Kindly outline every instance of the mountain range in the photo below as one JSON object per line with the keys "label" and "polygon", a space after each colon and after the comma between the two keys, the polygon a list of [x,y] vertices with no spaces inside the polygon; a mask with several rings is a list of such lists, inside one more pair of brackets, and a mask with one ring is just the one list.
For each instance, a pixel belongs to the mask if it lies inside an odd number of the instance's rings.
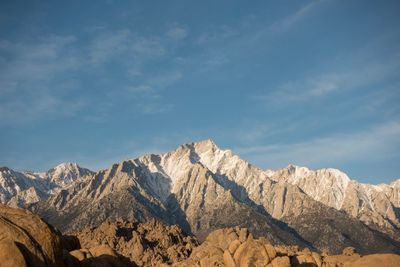
{"label": "mountain range", "polygon": [[105,220],[118,218],[142,222],[154,218],[168,224],[179,224],[185,232],[195,234],[201,241],[215,229],[238,226],[246,227],[257,236],[266,236],[275,243],[293,245],[334,253],[341,252],[344,247],[352,246],[362,253],[400,252],[400,179],[388,184],[372,185],[360,183],[351,179],[344,173],[335,169],[323,169],[314,171],[307,168],[291,165],[279,170],[264,170],[254,166],[229,150],[220,149],[211,139],[179,146],[168,153],[147,155],[113,164],[110,168],[94,172],[73,163],[63,163],[44,173],[15,171],[6,167],[0,168],[0,201],[10,206],[27,208],[40,215],[63,232],[75,232],[87,227],[99,225]]}

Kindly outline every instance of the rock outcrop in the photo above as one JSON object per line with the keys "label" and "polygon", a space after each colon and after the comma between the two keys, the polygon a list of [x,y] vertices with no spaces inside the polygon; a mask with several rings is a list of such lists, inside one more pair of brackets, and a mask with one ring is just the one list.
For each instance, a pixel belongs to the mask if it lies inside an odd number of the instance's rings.
{"label": "rock outcrop", "polygon": [[210,233],[200,246],[193,236],[185,234],[178,225],[166,225],[154,220],[144,223],[130,222],[119,220],[113,222],[107,221],[96,227],[85,229],[75,235],[62,236],[61,233],[29,211],[0,205],[0,267],[104,267],[169,266],[182,267],[191,266],[201,267],[216,266],[239,267],[261,266],[274,267],[302,267],[306,266],[315,267],[365,267],[380,266],[391,267],[400,266],[400,255],[390,254],[382,254],[360,255],[353,247],[345,247],[341,255],[330,255],[326,253],[319,253],[308,248],[300,249],[296,246],[275,245],[269,238],[264,237],[255,238],[247,228],[234,227],[219,229]]}
{"label": "rock outcrop", "polygon": [[194,249],[193,252],[188,259],[174,264],[175,267],[193,266],[216,266],[239,267],[259,266],[276,267],[359,267],[364,266],[368,267],[377,266],[382,266],[389,267],[400,266],[400,255],[392,254],[374,254],[363,256],[357,253],[355,249],[351,247],[346,247],[340,255],[329,255],[325,253],[320,254],[307,248],[301,250],[295,246],[275,246],[266,238],[255,239],[246,228],[232,228],[222,229],[212,232],[201,245]]}
{"label": "rock outcrop", "polygon": [[400,226],[400,217],[397,210],[400,208],[400,181],[398,180],[388,184],[373,185],[367,184],[363,184],[351,179],[344,173],[336,169],[323,169],[314,171],[304,167],[289,165],[288,167],[275,171],[269,171],[271,179],[275,181],[289,183],[298,186],[310,197],[326,205],[343,211],[369,225],[382,229],[396,238],[399,235],[397,231]]}
{"label": "rock outcrop", "polygon": [[6,264],[18,266],[64,266],[63,259],[63,251],[61,245],[61,236],[54,228],[44,222],[37,216],[26,210],[16,209],[0,204],[0,238],[1,254],[12,260]]}
{"label": "rock outcrop", "polygon": [[267,235],[270,240],[277,244],[307,246],[312,249],[326,249],[333,253],[337,253],[347,246],[354,246],[363,253],[386,252],[395,252],[400,250],[400,243],[395,241],[393,235],[399,230],[393,230],[390,237],[378,231],[380,226],[372,224],[367,226],[358,219],[333,207],[322,203],[306,193],[296,185],[282,179],[278,179],[275,172],[262,170],[241,159],[229,150],[220,150],[210,139],[199,142],[180,146],[176,150],[159,155],[147,155],[113,165],[108,169],[97,172],[87,179],[78,179],[69,186],[47,200],[32,206],[33,210],[64,231],[78,231],[84,228],[98,225],[107,219],[122,218],[126,220],[144,222],[153,218],[168,224],[179,224],[186,232],[195,234],[201,242],[213,230],[239,225],[247,228],[256,236]]}
{"label": "rock outcrop", "polygon": [[120,255],[111,248],[107,246],[94,246],[87,249],[81,249],[79,241],[75,236],[62,236],[60,232],[37,216],[26,210],[17,208],[13,208],[0,204],[0,267],[95,267],[99,266],[106,267],[123,267],[132,266],[132,262]]}
{"label": "rock outcrop", "polygon": [[171,264],[188,258],[192,251],[198,244],[196,239],[183,233],[179,226],[175,225],[165,225],[157,221],[153,220],[146,223],[133,223],[121,220],[114,222],[105,222],[97,227],[85,229],[77,234],[82,247],[89,248],[88,251],[71,252],[83,259],[83,255],[97,255],[93,251],[94,249],[107,247],[116,251],[138,266],[157,266],[161,264]]}
{"label": "rock outcrop", "polygon": [[86,267],[96,267],[100,266],[105,267],[125,267],[136,266],[128,258],[124,257],[119,254],[113,249],[107,245],[100,245],[98,246],[91,247],[88,249],[82,249],[74,250],[69,252],[68,263],[67,267],[73,267],[77,266]]}
{"label": "rock outcrop", "polygon": [[153,218],[168,224],[179,224],[185,232],[195,234],[201,242],[209,233],[220,228],[239,226],[248,228],[256,237],[266,235],[274,244],[296,245],[321,250],[325,249],[332,253],[340,253],[344,247],[353,246],[362,253],[400,252],[399,195],[399,182],[376,186],[360,184],[338,170],[328,169],[314,171],[304,168],[293,166],[276,171],[263,170],[252,165],[230,151],[219,149],[211,139],[183,145],[172,151],[157,155],[147,155],[113,164],[110,168],[93,173],[74,164],[62,164],[45,173],[18,173],[6,168],[0,168],[0,200],[11,205],[21,206],[25,205],[64,232],[80,231],[84,228],[97,226],[107,219],[122,218],[129,221],[145,222]]}

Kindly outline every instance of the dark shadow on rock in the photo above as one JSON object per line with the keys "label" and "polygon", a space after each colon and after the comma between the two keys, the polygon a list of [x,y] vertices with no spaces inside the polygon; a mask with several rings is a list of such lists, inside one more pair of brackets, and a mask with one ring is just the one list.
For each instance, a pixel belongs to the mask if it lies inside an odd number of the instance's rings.
{"label": "dark shadow on rock", "polygon": [[251,200],[245,187],[237,184],[226,176],[222,174],[217,174],[212,176],[214,177],[216,182],[225,189],[230,191],[233,197],[239,202],[251,208],[258,213],[265,217],[268,221],[272,223],[278,227],[282,230],[290,233],[297,239],[303,243],[311,249],[315,249],[312,243],[305,239],[294,229],[284,222],[276,219],[271,216],[266,210],[263,205],[255,203],[253,200]]}
{"label": "dark shadow on rock", "polygon": [[170,223],[173,224],[179,224],[184,232],[189,235],[193,234],[189,223],[187,220],[186,214],[184,212],[181,208],[175,194],[171,194],[168,198],[167,203],[167,209],[170,213]]}
{"label": "dark shadow on rock", "polygon": [[129,258],[123,256],[118,254],[118,258],[110,255],[102,255],[82,260],[80,263],[80,267],[136,267],[137,265],[129,260]]}
{"label": "dark shadow on rock", "polygon": [[55,266],[55,264],[49,264],[46,260],[45,256],[43,254],[43,259],[40,258],[36,255],[31,252],[25,245],[25,244],[19,242],[15,242],[16,245],[21,252],[23,256],[28,267],[38,267]]}
{"label": "dark shadow on rock", "polygon": [[76,236],[72,235],[62,235],[61,238],[61,245],[65,250],[70,251],[81,249],[80,241],[79,240]]}
{"label": "dark shadow on rock", "polygon": [[291,266],[296,267],[318,267],[318,265],[314,263],[299,263],[298,259],[296,258],[298,257],[293,256],[289,258],[291,259],[290,260]]}
{"label": "dark shadow on rock", "polygon": [[[162,210],[155,204],[151,202],[142,196],[139,192],[135,195],[137,199],[147,204],[154,212],[155,218],[158,218],[165,222],[169,224],[179,224],[185,233],[191,235],[192,233],[191,226],[187,220],[186,215],[180,206],[175,194],[170,194],[166,200],[158,198],[157,194],[156,194],[149,188],[144,188],[148,194],[156,197],[158,201],[159,201],[165,205],[166,210]],[[147,184],[143,177],[147,177],[150,175],[157,178],[162,183],[167,187],[169,192],[171,191],[171,179],[164,173],[151,171],[146,165],[141,165],[136,174],[141,184]],[[156,155],[150,155],[151,159],[155,164],[159,165],[161,161],[160,156]]]}
{"label": "dark shadow on rock", "polygon": [[395,214],[397,219],[400,220],[400,207],[393,207],[394,209]]}

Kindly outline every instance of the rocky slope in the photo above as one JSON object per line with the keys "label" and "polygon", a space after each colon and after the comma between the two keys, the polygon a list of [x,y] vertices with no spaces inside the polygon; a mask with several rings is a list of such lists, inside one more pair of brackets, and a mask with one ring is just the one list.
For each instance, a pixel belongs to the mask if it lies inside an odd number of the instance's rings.
{"label": "rocky slope", "polygon": [[198,242],[193,236],[189,236],[182,232],[181,228],[176,225],[164,225],[154,219],[146,223],[134,223],[122,220],[118,220],[113,222],[107,221],[98,226],[91,228],[87,228],[76,234],[82,247],[89,248],[104,245],[108,246],[127,258],[136,265],[141,266],[158,266],[162,264],[172,264],[184,260],[190,256],[192,249],[198,246]]}
{"label": "rocky slope", "polygon": [[[148,155],[114,164],[111,168],[97,172],[91,178],[78,180],[69,187],[50,197],[47,201],[39,203],[32,208],[62,230],[75,231],[87,226],[97,225],[107,218],[123,218],[128,220],[145,221],[151,218],[156,218],[166,223],[181,225],[186,232],[196,234],[201,241],[213,230],[237,225],[246,226],[257,236],[267,233],[269,239],[276,243],[296,244],[322,250],[326,249],[332,252],[339,252],[346,246],[354,246],[362,252],[398,251],[400,247],[398,243],[387,235],[372,229],[350,214],[341,211],[317,199],[297,185],[285,180],[285,172],[264,171],[253,166],[228,150],[221,150],[210,140],[183,145],[173,151],[159,155]],[[381,229],[380,226],[370,222],[374,229]],[[394,226],[391,233],[395,236],[397,230]],[[384,227],[383,232],[389,232]]]}
{"label": "rocky slope", "polygon": [[239,267],[261,266],[280,267],[298,267],[302,266],[321,267],[337,267],[341,266],[354,267],[362,266],[367,267],[378,266],[394,267],[400,265],[400,255],[392,254],[383,254],[361,255],[354,248],[346,247],[340,255],[330,255],[325,252],[320,254],[307,248],[301,249],[297,246],[284,246],[275,244],[265,237],[256,238],[245,228],[238,227],[219,229],[210,233],[200,246],[194,237],[183,233],[178,225],[168,226],[154,220],[144,223],[134,223],[121,220],[104,222],[96,227],[85,229],[75,235],[63,236],[50,225],[46,223],[37,216],[26,210],[12,208],[0,204],[0,266],[13,267],[49,267],[53,266],[64,267],[90,267],[169,266],[181,267],[186,266],[216,266]]}
{"label": "rocky slope", "polygon": [[16,207],[26,207],[37,202],[46,200],[50,196],[59,193],[60,190],[69,186],[78,180],[82,179],[93,174],[93,172],[87,169],[82,168],[75,163],[62,163],[46,172],[41,173],[29,172],[18,172],[5,167],[0,168],[0,201],[1,203]]}
{"label": "rocky slope", "polygon": [[[75,231],[99,224],[108,218],[120,218],[142,222],[155,218],[169,224],[178,224],[188,233],[194,233],[202,241],[212,230],[239,225],[247,227],[257,236],[267,235],[270,240],[276,243],[295,244],[321,250],[325,249],[337,253],[347,246],[353,246],[363,253],[369,252],[396,251],[400,249],[399,240],[398,183],[376,186],[364,185],[349,179],[345,174],[333,169],[314,171],[294,166],[275,171],[260,169],[241,159],[231,151],[219,149],[211,139],[199,142],[182,145],[175,150],[159,155],[147,155],[113,165],[108,169],[92,173],[88,171],[80,171],[73,167],[57,168],[63,171],[50,171],[45,174],[32,174],[35,179],[40,181],[44,180],[45,189],[39,191],[45,195],[29,202],[22,196],[21,189],[16,195],[24,200],[20,203],[31,203],[29,207],[44,217],[63,231]],[[59,175],[66,172],[72,175]]]}
{"label": "rocky slope", "polygon": [[315,171],[309,170],[308,168],[289,165],[288,167],[275,172],[271,171],[271,178],[276,181],[281,181],[295,185],[299,187],[308,195],[314,199],[337,210],[341,210],[354,217],[359,219],[369,225],[377,225],[381,228],[383,228],[392,233],[400,227],[400,217],[398,211],[400,207],[400,180],[395,181],[390,184],[373,185],[363,184],[351,179],[344,173],[335,169],[323,169]]}

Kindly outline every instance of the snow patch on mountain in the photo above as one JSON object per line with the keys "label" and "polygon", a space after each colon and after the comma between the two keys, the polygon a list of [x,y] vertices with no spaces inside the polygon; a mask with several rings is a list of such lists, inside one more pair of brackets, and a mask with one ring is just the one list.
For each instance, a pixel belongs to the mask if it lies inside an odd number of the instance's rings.
{"label": "snow patch on mountain", "polygon": [[5,167],[0,168],[0,202],[8,204],[11,206],[23,207],[30,204],[38,202],[42,200],[46,200],[49,196],[57,193],[61,190],[69,186],[74,182],[84,177],[92,175],[94,173],[87,169],[81,167],[75,163],[62,163],[46,172],[18,172]]}

